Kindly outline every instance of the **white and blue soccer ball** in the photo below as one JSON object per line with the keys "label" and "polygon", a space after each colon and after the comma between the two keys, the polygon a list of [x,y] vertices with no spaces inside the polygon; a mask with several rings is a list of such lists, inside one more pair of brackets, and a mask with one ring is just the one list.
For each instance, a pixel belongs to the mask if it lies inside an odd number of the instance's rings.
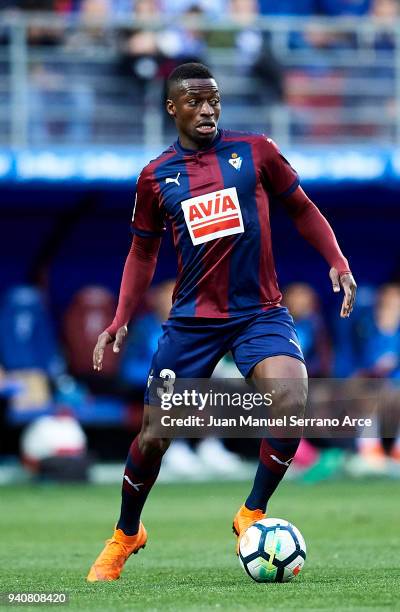
{"label": "white and blue soccer ball", "polygon": [[306,545],[303,537],[298,529],[286,520],[275,518],[267,518],[258,521],[248,528],[241,537],[239,545],[239,561],[246,573],[257,582],[288,582],[298,575],[304,564],[306,557]]}

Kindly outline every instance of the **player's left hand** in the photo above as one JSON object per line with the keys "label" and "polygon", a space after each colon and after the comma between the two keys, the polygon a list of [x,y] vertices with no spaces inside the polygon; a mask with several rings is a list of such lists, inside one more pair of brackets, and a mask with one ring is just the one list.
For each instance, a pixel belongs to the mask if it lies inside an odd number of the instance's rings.
{"label": "player's left hand", "polygon": [[113,352],[116,353],[120,352],[121,347],[128,332],[128,329],[126,325],[119,327],[115,336],[113,336],[105,330],[99,336],[95,347],[93,353],[93,369],[96,371],[101,371],[103,363],[104,352],[107,345],[113,343]]}
{"label": "player's left hand", "polygon": [[340,292],[341,286],[344,291],[344,296],[341,308],[340,315],[343,319],[349,317],[353,309],[355,301],[357,285],[352,274],[350,273],[343,274],[340,276],[336,268],[332,267],[330,270],[329,275],[332,282],[333,292]]}

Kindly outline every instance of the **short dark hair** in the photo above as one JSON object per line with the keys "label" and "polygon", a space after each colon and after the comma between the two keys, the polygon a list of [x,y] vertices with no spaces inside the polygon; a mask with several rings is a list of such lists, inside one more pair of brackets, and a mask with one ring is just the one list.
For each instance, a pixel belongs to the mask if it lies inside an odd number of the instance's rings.
{"label": "short dark hair", "polygon": [[194,62],[188,62],[190,63],[185,63],[178,66],[169,74],[166,85],[167,97],[169,97],[172,87],[188,79],[213,79],[214,77],[209,68],[203,64]]}

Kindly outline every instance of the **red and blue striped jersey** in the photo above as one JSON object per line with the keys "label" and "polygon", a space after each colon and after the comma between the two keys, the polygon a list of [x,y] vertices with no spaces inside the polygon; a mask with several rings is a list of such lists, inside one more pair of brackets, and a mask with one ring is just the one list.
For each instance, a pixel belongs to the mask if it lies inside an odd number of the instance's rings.
{"label": "red and blue striped jersey", "polygon": [[173,237],[178,259],[178,275],[173,297],[172,317],[211,317],[222,318],[257,313],[279,304],[281,296],[277,281],[272,250],[269,210],[269,197],[285,197],[294,191],[299,183],[297,174],[280,152],[272,140],[263,135],[220,130],[210,146],[197,151],[187,150],[180,145],[179,140],[144,168],[138,179],[134,212],[132,222],[132,231],[141,236],[162,236],[168,219],[172,225]]}

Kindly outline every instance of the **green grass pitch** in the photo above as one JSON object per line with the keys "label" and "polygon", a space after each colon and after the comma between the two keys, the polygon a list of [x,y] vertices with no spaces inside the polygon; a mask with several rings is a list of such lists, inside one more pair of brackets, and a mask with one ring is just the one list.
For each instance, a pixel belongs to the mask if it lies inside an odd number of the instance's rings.
{"label": "green grass pitch", "polygon": [[[304,570],[291,584],[255,584],[242,571],[234,552],[234,539],[231,533],[232,518],[248,490],[247,483],[216,483],[159,485],[155,487],[145,508],[144,519],[150,536],[146,549],[130,559],[120,580],[112,583],[87,584],[84,580],[90,565],[101,549],[104,539],[110,536],[119,505],[119,488],[115,486],[48,486],[0,487],[1,546],[0,591],[52,592],[67,591],[71,602],[61,608],[68,610],[200,610],[336,610],[400,610],[399,483],[385,481],[351,482],[346,481],[312,486],[284,482],[274,497],[269,514],[290,520],[302,531],[309,549]],[[39,610],[45,607],[20,605],[19,609]]]}

